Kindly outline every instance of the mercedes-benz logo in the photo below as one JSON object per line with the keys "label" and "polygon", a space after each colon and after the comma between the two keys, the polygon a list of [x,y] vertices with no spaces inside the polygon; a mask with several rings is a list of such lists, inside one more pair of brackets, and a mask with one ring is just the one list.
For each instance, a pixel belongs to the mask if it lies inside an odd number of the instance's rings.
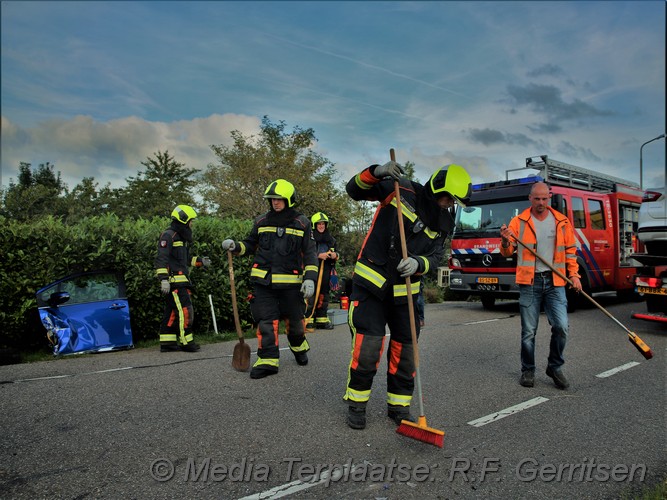
{"label": "mercedes-benz logo", "polygon": [[482,258],[482,262],[484,266],[490,267],[492,263],[492,256],[489,254],[484,254]]}

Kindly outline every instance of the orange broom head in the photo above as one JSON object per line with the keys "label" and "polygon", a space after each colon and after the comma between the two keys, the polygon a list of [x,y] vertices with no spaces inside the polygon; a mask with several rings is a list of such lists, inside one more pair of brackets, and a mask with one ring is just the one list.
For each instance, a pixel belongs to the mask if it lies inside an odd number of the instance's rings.
{"label": "orange broom head", "polygon": [[651,359],[653,356],[652,350],[636,335],[632,335],[628,335],[630,341],[638,350],[642,354],[645,359]]}
{"label": "orange broom head", "polygon": [[405,436],[442,448],[444,447],[444,431],[438,430],[433,428],[429,428],[427,425],[425,416],[420,416],[417,423],[414,423],[403,419],[396,432]]}

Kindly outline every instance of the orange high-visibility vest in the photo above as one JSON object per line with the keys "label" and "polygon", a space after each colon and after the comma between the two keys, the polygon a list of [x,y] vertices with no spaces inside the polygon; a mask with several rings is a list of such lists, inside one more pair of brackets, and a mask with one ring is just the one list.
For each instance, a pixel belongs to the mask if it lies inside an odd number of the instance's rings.
{"label": "orange high-visibility vest", "polygon": [[[556,237],[553,267],[569,278],[575,277],[580,278],[578,272],[579,268],[576,258],[576,241],[573,228],[568,218],[551,207],[547,207],[555,219],[556,229]],[[509,257],[517,250],[516,284],[533,285],[536,265],[536,257],[526,249],[520,247],[514,242],[510,241],[509,247],[505,248],[501,245],[501,255]],[[527,208],[523,212],[516,216],[510,221],[509,228],[518,239],[533,251],[537,251],[536,231],[531,218],[531,208]],[[553,273],[554,286],[563,286],[567,283],[557,274]]]}

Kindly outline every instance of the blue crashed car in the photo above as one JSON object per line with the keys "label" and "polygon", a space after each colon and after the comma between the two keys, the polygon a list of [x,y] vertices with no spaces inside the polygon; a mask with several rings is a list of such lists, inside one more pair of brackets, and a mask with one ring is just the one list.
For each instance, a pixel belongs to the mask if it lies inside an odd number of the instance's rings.
{"label": "blue crashed car", "polygon": [[47,336],[53,346],[54,355],[100,352],[133,348],[129,307],[122,275],[113,271],[94,271],[74,274],[64,277],[36,291],[36,297],[40,319],[47,332]]}

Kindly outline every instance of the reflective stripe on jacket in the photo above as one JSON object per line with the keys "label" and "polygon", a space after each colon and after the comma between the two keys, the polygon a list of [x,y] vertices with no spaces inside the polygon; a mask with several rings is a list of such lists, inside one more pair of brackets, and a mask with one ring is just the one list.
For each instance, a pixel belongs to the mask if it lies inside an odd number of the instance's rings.
{"label": "reflective stripe on jacket", "polygon": [[304,279],[309,279],[316,282],[319,269],[318,260],[315,250],[315,242],[312,236],[310,221],[303,215],[298,214],[284,226],[278,226],[270,225],[267,220],[267,214],[256,218],[250,233],[246,239],[237,243],[235,253],[242,255],[250,253],[255,255],[251,271],[251,282],[275,288],[286,288],[300,286]]}
{"label": "reflective stripe on jacket", "polygon": [[154,264],[157,280],[169,280],[173,288],[192,286],[189,276],[189,266],[197,264],[197,257],[190,257],[189,249],[187,243],[183,241],[179,233],[170,228],[164,231],[159,237],[157,256]]}
{"label": "reflective stripe on jacket", "polygon": [[[556,231],[556,238],[553,267],[569,278],[580,277],[578,273],[579,268],[576,258],[576,241],[572,225],[568,218],[551,207],[547,207],[555,219]],[[526,249],[511,241],[509,247],[505,249],[501,244],[500,253],[507,258],[517,251],[516,283],[533,285],[536,263],[536,257]],[[537,251],[536,231],[531,216],[531,208],[529,207],[510,221],[509,228],[516,237],[530,249]],[[557,274],[553,273],[554,286],[563,286],[567,283]]]}
{"label": "reflective stripe on jacket", "polygon": [[[404,278],[401,278],[396,268],[401,259],[401,245],[393,180],[382,180],[374,177],[371,172],[374,165],[351,178],[346,187],[348,195],[355,200],[367,200],[380,202],[355,264],[353,282],[369,291],[379,298],[384,298],[386,294],[391,293],[397,303],[407,302],[407,290]],[[411,277],[412,295],[418,295],[421,276],[440,265],[444,252],[444,242],[446,235],[428,228],[419,218],[416,212],[417,196],[424,196],[423,186],[406,179],[399,181],[401,204],[408,254],[417,260],[418,264],[417,272]]]}

